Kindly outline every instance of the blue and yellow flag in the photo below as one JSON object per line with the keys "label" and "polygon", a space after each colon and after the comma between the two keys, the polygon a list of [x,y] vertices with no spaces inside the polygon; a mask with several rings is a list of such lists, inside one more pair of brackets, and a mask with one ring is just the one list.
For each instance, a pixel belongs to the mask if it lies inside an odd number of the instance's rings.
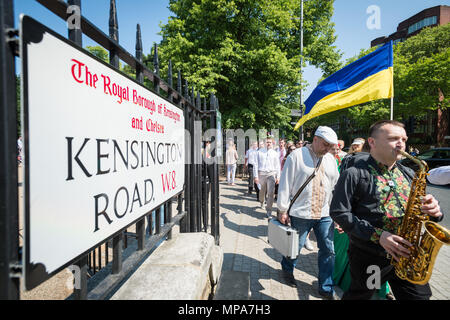
{"label": "blue and yellow flag", "polygon": [[393,53],[392,40],[378,49],[348,65],[330,76],[321,82],[313,91],[305,102],[305,112],[303,116],[297,123],[294,129],[295,131],[308,120],[321,115],[334,111],[363,103],[374,100],[393,97]]}

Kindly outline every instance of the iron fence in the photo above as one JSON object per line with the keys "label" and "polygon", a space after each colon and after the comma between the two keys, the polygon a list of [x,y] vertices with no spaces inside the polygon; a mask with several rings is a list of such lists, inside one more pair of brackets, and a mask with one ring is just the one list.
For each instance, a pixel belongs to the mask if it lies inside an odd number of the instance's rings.
{"label": "iron fence", "polygon": [[[73,299],[104,299],[131,273],[142,260],[146,257],[163,241],[171,238],[173,226],[180,224],[180,232],[209,232],[219,245],[219,175],[217,163],[209,164],[202,160],[202,141],[187,137],[185,143],[185,183],[183,191],[140,219],[137,223],[122,230],[74,262],[81,270],[80,288],[74,290]],[[17,125],[16,104],[15,56],[19,56],[18,43],[18,31],[14,26],[13,0],[0,0],[0,24],[2,31],[0,38],[0,120],[2,124],[0,142],[0,235],[0,299],[20,299],[19,287],[22,269],[19,242],[18,203]],[[175,89],[173,83],[172,65],[169,60],[167,81],[161,78],[157,44],[153,49],[153,70],[149,69],[143,62],[142,37],[139,23],[136,32],[136,51],[134,56],[119,44],[118,20],[115,0],[110,0],[109,36],[104,33],[81,14],[80,19],[80,28],[68,28],[68,38],[81,47],[83,33],[109,52],[110,65],[119,71],[119,64],[121,60],[135,71],[136,80],[143,85],[145,78],[152,83],[150,90],[173,103],[183,110],[186,128],[193,138],[195,120],[200,122],[202,131],[216,128],[218,101],[214,95],[209,95],[209,106],[206,98],[202,99],[182,76],[178,69]],[[64,21],[68,19],[68,6],[78,6],[81,13],[82,5],[81,0],[35,0]],[[172,213],[174,205],[177,215]],[[134,245],[129,245],[131,239]]]}

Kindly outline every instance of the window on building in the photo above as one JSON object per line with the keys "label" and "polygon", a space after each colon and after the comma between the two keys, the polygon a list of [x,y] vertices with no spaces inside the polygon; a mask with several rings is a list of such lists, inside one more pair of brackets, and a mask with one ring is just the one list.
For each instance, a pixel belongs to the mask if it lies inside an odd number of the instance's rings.
{"label": "window on building", "polygon": [[432,25],[437,24],[437,16],[431,16],[433,17],[428,17],[420,21],[415,23],[408,28],[408,34],[410,34],[425,27]]}

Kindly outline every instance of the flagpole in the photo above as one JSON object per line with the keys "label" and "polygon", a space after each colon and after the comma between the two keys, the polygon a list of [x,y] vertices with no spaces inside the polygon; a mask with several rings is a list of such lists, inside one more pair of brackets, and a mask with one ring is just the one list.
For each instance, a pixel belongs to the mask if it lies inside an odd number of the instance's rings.
{"label": "flagpole", "polygon": [[[304,112],[303,108],[302,93],[302,74],[303,54],[303,0],[301,0],[301,10],[300,31],[300,107],[301,117],[299,118],[303,117]],[[300,129],[302,142],[304,141],[304,137],[303,124]]]}
{"label": "flagpole", "polygon": [[393,120],[393,95],[391,98],[391,107],[390,116],[390,120]]}
{"label": "flagpole", "polygon": [[393,120],[393,100],[394,94],[393,89],[394,91],[393,79],[394,81],[393,77],[393,73],[394,71],[392,66],[392,79],[391,86],[392,84],[391,95],[391,107],[390,116],[390,120]]}

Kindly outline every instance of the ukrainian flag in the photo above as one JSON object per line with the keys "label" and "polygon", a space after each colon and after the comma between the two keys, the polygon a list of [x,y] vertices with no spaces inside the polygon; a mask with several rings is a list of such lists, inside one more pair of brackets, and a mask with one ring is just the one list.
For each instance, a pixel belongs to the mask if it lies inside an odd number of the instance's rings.
{"label": "ukrainian flag", "polygon": [[303,116],[297,123],[294,129],[295,131],[308,120],[321,115],[334,111],[374,100],[393,97],[393,53],[392,40],[378,49],[348,65],[324,80],[316,87],[305,102],[305,112]]}

